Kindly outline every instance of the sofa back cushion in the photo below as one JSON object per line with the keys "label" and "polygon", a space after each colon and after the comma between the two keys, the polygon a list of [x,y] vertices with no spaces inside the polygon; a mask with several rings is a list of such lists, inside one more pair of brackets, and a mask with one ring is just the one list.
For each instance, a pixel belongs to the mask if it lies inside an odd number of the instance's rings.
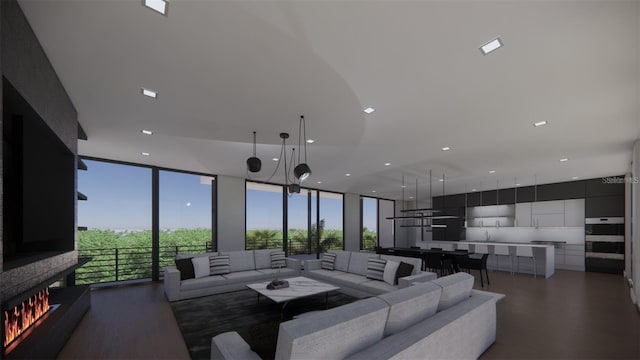
{"label": "sofa back cushion", "polygon": [[377,296],[382,300],[389,304],[390,308],[384,332],[385,337],[399,332],[435,314],[437,310],[442,291],[441,287],[435,284],[427,283],[412,286],[395,291],[390,292]]}
{"label": "sofa back cushion", "polygon": [[188,259],[196,257],[208,257],[216,255],[218,255],[218,252],[208,252],[204,253],[181,253],[176,255],[176,259]]}
{"label": "sofa back cushion", "polygon": [[351,251],[333,250],[331,251],[336,254],[336,258],[334,266],[334,269],[337,270],[341,271],[348,272],[348,266],[349,266]]}
{"label": "sofa back cushion", "polygon": [[360,275],[365,276],[367,275],[367,267],[369,258],[379,259],[379,255],[374,253],[364,252],[351,252],[348,269],[348,272],[351,273]]}
{"label": "sofa back cushion", "polygon": [[254,250],[253,253],[254,253],[255,269],[266,269],[271,268],[271,252],[280,250],[278,249],[261,249],[259,250]]}
{"label": "sofa back cushion", "polygon": [[418,258],[406,257],[390,255],[381,255],[380,258],[383,259],[388,260],[392,260],[398,262],[398,263],[403,262],[413,265],[414,265],[413,271],[412,271],[411,275],[415,275],[419,273],[421,271],[422,265],[422,259]]}
{"label": "sofa back cushion", "polygon": [[382,339],[389,307],[385,302],[377,298],[368,298],[328,310],[315,313],[301,318],[288,321],[280,324],[275,359],[342,359],[374,344]]}
{"label": "sofa back cushion", "polygon": [[221,255],[229,255],[230,272],[244,271],[249,270],[255,270],[254,254],[252,250],[248,250],[246,251],[234,251],[221,253]]}
{"label": "sofa back cushion", "polygon": [[470,297],[470,295],[474,282],[474,277],[468,273],[462,272],[461,272],[433,280],[430,282],[437,285],[442,288],[442,294],[438,306],[438,311],[444,310]]}

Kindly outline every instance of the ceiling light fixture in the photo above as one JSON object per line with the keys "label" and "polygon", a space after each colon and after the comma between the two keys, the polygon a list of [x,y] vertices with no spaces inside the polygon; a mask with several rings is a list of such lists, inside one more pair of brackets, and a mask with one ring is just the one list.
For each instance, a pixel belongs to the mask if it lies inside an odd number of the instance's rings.
{"label": "ceiling light fixture", "polygon": [[497,171],[493,170],[488,171],[489,174],[493,174]]}
{"label": "ceiling light fixture", "polygon": [[536,122],[532,125],[534,125],[534,127],[538,127],[543,126],[547,124],[547,121],[539,121],[541,122]]}
{"label": "ceiling light fixture", "polygon": [[445,151],[447,151],[451,149],[450,147],[444,147],[440,150]]}
{"label": "ceiling light fixture", "polygon": [[153,132],[149,130],[145,130],[143,129],[142,128],[141,133],[147,135],[152,135],[153,133]]}
{"label": "ceiling light fixture", "polygon": [[253,135],[253,156],[247,159],[246,164],[247,162],[247,170],[250,172],[255,173],[260,171],[261,169],[261,160],[257,157],[256,156],[256,133],[254,130]]}
{"label": "ceiling light fixture", "polygon": [[475,189],[471,189],[472,192],[476,192],[478,190],[474,188]]}
{"label": "ceiling light fixture", "polygon": [[[299,124],[299,142],[298,146],[299,150],[298,155],[298,165],[295,166],[294,170],[294,174],[295,178],[301,182],[308,178],[312,173],[310,168],[307,162],[307,153],[306,146],[307,142],[306,137],[306,123],[305,118],[301,114]],[[301,138],[304,137],[304,163],[300,162],[301,144]]]}
{"label": "ceiling light fixture", "polygon": [[374,112],[375,110],[374,108],[370,107],[367,108],[362,111],[366,113],[366,114],[370,114]]}
{"label": "ceiling light fixture", "polygon": [[141,155],[146,156],[150,156],[150,153],[146,152],[142,152]]}
{"label": "ceiling light fixture", "polygon": [[317,184],[322,184],[322,181],[317,181]]}
{"label": "ceiling light fixture", "polygon": [[167,14],[169,2],[165,0],[143,0],[143,5],[161,14],[166,16]]}
{"label": "ceiling light fixture", "polygon": [[521,184],[520,183],[516,183],[515,186],[521,186]]}
{"label": "ceiling light fixture", "polygon": [[376,190],[372,190],[372,193],[376,193]]}
{"label": "ceiling light fixture", "polygon": [[567,158],[562,158],[558,161],[562,162],[566,162],[570,160]]}
{"label": "ceiling light fixture", "polygon": [[503,44],[500,38],[498,37],[494,39],[485,44],[480,47],[480,51],[485,55],[486,55],[494,51],[503,46]]}
{"label": "ceiling light fixture", "polygon": [[143,95],[157,100],[158,92],[156,91],[144,88],[141,88],[141,91]]}
{"label": "ceiling light fixture", "polygon": [[579,179],[579,177],[577,176],[573,176],[572,179],[575,180]]}
{"label": "ceiling light fixture", "polygon": [[389,166],[392,164],[388,162],[383,164],[385,165],[383,166]]}
{"label": "ceiling light fixture", "polygon": [[312,139],[308,139],[307,138],[306,143],[311,144],[312,144],[316,141]]}
{"label": "ceiling light fixture", "polygon": [[349,177],[352,175],[350,173],[346,173],[345,176]]}
{"label": "ceiling light fixture", "polygon": [[445,180],[443,179],[439,179],[440,182],[443,182]]}

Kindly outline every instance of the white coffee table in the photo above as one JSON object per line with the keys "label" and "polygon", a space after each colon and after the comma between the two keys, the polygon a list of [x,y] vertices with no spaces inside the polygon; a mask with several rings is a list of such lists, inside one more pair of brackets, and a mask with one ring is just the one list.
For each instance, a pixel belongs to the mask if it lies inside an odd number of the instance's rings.
{"label": "white coffee table", "polygon": [[293,300],[325,293],[325,301],[327,309],[328,307],[328,295],[330,291],[339,290],[340,288],[333,285],[304,277],[295,277],[286,279],[289,283],[289,287],[280,289],[269,290],[265,287],[271,282],[264,282],[245,285],[250,289],[256,292],[258,296],[258,303],[260,300],[260,295],[264,296],[277,303],[282,304],[281,309],[281,318],[283,318],[283,313],[284,309],[289,302]]}

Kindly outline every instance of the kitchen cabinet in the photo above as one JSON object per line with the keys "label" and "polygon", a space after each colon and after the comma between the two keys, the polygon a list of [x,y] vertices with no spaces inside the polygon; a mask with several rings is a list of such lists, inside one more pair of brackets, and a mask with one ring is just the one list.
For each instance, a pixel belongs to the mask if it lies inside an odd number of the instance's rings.
{"label": "kitchen cabinet", "polygon": [[532,227],[532,203],[528,202],[529,203],[517,203],[515,209],[515,227]]}
{"label": "kitchen cabinet", "polygon": [[585,214],[585,199],[574,199],[572,200],[565,200],[565,222],[564,226],[571,227],[580,227],[584,226]]}
{"label": "kitchen cabinet", "polygon": [[550,201],[536,202],[532,204],[532,226],[539,228],[540,227],[560,227],[564,226],[564,200],[559,200],[557,201]]}

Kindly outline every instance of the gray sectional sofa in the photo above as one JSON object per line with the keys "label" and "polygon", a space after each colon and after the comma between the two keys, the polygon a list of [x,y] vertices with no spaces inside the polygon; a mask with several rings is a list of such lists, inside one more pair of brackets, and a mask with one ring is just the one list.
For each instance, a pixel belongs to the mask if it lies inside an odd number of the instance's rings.
{"label": "gray sectional sofa", "polygon": [[[421,271],[421,267],[422,263],[421,259],[416,258],[386,255],[380,255],[368,252],[354,252],[348,251],[332,250],[331,252],[336,254],[334,266],[334,270],[321,269],[322,260],[304,260],[304,276],[335,285],[340,287],[340,291],[349,295],[360,298],[378,295],[406,287],[415,282],[424,282],[436,279],[437,275],[434,273]],[[413,271],[410,276],[399,278],[397,285],[391,285],[383,281],[370,279],[366,277],[369,258],[388,260],[392,260],[398,262],[404,262],[413,265]]]}
{"label": "gray sectional sofa", "polygon": [[[496,302],[505,295],[473,290],[474,277],[465,273],[458,273],[423,283],[416,283],[411,286],[324,311],[314,312],[280,324],[275,357],[277,359],[477,359],[496,339]],[[212,337],[211,359],[260,359],[236,332],[229,332]]]}
{"label": "gray sectional sofa", "polygon": [[[256,282],[272,280],[278,270],[271,267],[271,253],[279,249],[266,249],[264,250],[254,250],[204,253],[198,254],[180,254],[177,258],[201,257],[206,256],[229,255],[229,273],[218,275],[211,275],[199,278],[181,280],[180,271],[174,266],[167,266],[164,271],[164,290],[169,301],[173,301],[245,289],[247,284]],[[286,267],[279,269],[281,278],[299,276],[301,272],[301,263],[298,259],[286,258]]]}

